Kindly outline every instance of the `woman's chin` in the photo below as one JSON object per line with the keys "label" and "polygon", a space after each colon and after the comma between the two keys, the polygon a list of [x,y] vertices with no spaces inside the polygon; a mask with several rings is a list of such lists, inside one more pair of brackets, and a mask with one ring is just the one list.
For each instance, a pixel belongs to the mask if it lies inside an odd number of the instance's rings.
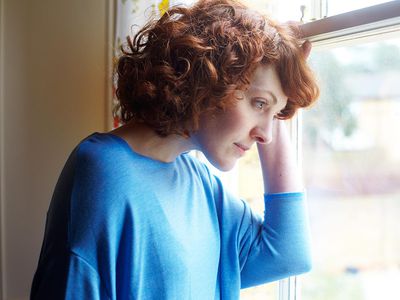
{"label": "woman's chin", "polygon": [[235,165],[237,160],[231,159],[232,160],[214,161],[210,161],[210,162],[214,167],[223,172],[227,172],[233,169]]}

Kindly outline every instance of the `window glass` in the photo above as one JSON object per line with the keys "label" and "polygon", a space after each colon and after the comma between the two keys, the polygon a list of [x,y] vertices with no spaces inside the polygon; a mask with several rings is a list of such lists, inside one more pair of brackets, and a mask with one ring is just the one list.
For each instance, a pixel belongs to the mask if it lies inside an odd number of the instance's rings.
{"label": "window glass", "polygon": [[339,300],[400,299],[400,137],[400,38],[397,39],[312,52],[311,63],[319,79],[321,87],[321,98],[313,109],[303,112],[303,171],[307,189],[313,244],[314,267],[312,272],[302,277],[302,300]]}

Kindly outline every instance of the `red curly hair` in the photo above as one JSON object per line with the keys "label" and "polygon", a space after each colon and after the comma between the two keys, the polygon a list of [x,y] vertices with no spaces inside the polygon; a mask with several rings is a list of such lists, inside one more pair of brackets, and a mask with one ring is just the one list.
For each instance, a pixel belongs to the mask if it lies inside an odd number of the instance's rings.
{"label": "red curly hair", "polygon": [[122,53],[118,60],[116,68],[117,82],[116,94],[118,101],[117,112],[122,123],[126,123],[131,120],[144,123],[152,128],[161,136],[175,134],[186,136],[198,129],[200,115],[206,112],[211,113],[234,104],[237,99],[232,96],[235,90],[245,90],[249,84],[256,67],[261,64],[271,64],[275,65],[283,90],[288,98],[288,103],[277,117],[284,120],[292,117],[298,108],[308,106],[318,98],[319,91],[312,73],[307,64],[302,50],[298,33],[295,27],[279,24],[251,10],[239,1],[231,0],[199,0],[192,8],[173,7],[158,20],[151,21],[132,38],[127,37],[127,45],[121,47]]}

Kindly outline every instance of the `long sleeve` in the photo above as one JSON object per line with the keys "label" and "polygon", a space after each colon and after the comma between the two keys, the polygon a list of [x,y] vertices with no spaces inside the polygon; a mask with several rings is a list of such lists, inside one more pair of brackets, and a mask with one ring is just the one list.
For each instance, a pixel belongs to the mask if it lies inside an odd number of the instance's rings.
{"label": "long sleeve", "polygon": [[100,277],[96,270],[91,266],[82,258],[72,253],[71,252],[69,262],[69,266],[66,281],[65,299],[71,300],[76,299],[82,299],[105,300],[111,299],[102,285]]}
{"label": "long sleeve", "polygon": [[305,205],[305,195],[301,193],[285,193],[265,195],[265,213],[264,218],[252,211],[248,203],[235,197],[225,190],[219,179],[215,177],[213,182],[215,199],[218,210],[221,233],[221,290],[222,298],[229,296],[239,298],[238,294],[232,295],[233,286],[238,285],[242,288],[253,286],[277,280],[309,271],[311,265],[310,252],[310,243],[307,213]]}
{"label": "long sleeve", "polygon": [[40,278],[32,291],[30,299],[46,300],[61,299],[70,300],[81,299],[102,300],[106,300],[110,299],[106,291],[102,285],[99,275],[84,259],[72,253],[69,253],[64,256],[59,256],[48,260],[46,270],[41,270],[45,274],[49,275],[44,278]]}
{"label": "long sleeve", "polygon": [[243,263],[241,267],[241,286],[242,288],[263,283],[267,281],[272,281],[309,271],[311,267],[309,233],[305,203],[305,195],[302,193],[283,193],[281,194],[271,194],[265,196],[265,210],[263,224],[257,215],[250,213],[250,228],[241,239],[242,247],[244,249],[241,254]]}
{"label": "long sleeve", "polygon": [[[104,247],[96,247],[96,243],[91,243],[95,237],[88,228],[95,222],[98,215],[96,208],[105,201],[101,201],[108,196],[98,188],[102,185],[95,184],[95,178],[99,177],[100,170],[84,160],[80,153],[82,149],[78,146],[70,156],[58,181],[47,216],[45,235],[38,266],[32,286],[30,298],[43,300],[48,299],[92,299],[107,300],[111,298],[95,265],[73,250],[73,246],[79,250],[79,240],[86,244],[87,253],[97,254],[97,259],[102,258],[101,252],[104,252]],[[93,203],[99,202],[99,205],[90,205],[91,198]],[[85,219],[85,213],[89,216]],[[79,205],[78,209],[73,207]],[[102,249],[96,253],[98,248]]]}

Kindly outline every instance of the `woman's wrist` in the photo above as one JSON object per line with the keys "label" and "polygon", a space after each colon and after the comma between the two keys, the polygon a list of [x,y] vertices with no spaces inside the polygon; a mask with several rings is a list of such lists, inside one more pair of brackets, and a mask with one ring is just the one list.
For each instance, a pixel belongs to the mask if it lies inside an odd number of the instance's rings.
{"label": "woman's wrist", "polygon": [[274,129],[272,142],[269,144],[258,144],[258,149],[263,176],[265,193],[274,193],[297,192],[303,191],[303,187],[295,158],[296,157],[288,134],[286,126],[282,120],[274,120]]}

